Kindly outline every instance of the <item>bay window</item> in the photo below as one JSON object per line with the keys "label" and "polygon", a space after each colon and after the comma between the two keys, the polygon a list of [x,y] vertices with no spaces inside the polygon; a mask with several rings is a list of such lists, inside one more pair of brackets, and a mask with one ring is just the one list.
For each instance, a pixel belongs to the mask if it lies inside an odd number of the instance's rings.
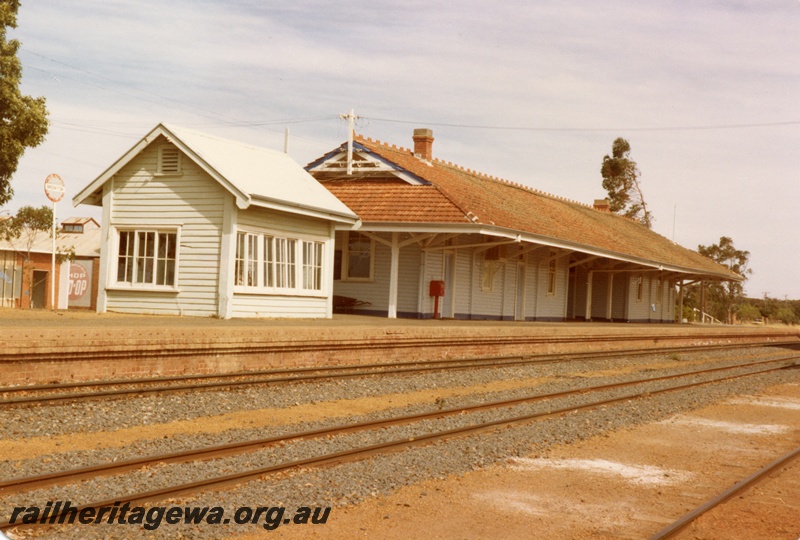
{"label": "bay window", "polygon": [[274,236],[270,234],[241,231],[237,233],[234,284],[242,288],[241,292],[286,293],[305,291],[319,291],[323,290],[322,279],[323,242],[294,238]]}

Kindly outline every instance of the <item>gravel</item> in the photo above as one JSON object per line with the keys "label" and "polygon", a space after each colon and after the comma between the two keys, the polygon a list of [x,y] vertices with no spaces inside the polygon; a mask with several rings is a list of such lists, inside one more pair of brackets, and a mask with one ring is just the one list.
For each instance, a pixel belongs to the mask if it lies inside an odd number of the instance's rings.
{"label": "gravel", "polygon": [[[231,491],[200,493],[182,505],[223,507],[229,515],[242,506],[286,506],[291,511],[300,506],[340,507],[385,494],[412,482],[466,472],[514,457],[535,454],[552,445],[577,441],[606,431],[654,421],[737,394],[745,394],[765,385],[800,380],[797,370],[788,370],[677,392],[661,394],[484,433],[327,468],[279,474],[241,485]],[[52,433],[93,432],[123,427],[146,411],[152,413],[138,423],[158,422],[216,414],[230,410],[251,410],[373,395],[408,392],[437,386],[480,385],[492,380],[556,375],[557,380],[537,387],[535,393],[552,392],[585,385],[614,382],[634,378],[633,374],[588,380],[578,375],[578,370],[601,370],[658,361],[673,361],[676,367],[652,373],[656,375],[698,369],[684,364],[695,356],[681,354],[679,359],[673,356],[562,363],[500,369],[434,373],[421,376],[387,377],[245,389],[227,392],[211,392],[9,410],[0,415],[6,438]],[[60,488],[51,488],[0,501],[5,519],[13,506],[55,500],[70,500],[74,504],[104,499],[175,483],[183,483],[213,475],[258,468],[309,455],[322,455],[365,444],[420,436],[420,424],[273,446],[259,452],[210,461],[156,467],[116,477],[111,481],[100,479]],[[124,449],[72,452],[28,460],[18,460],[0,465],[0,476],[6,478],[152,454],[346,423],[344,419],[330,421],[254,430],[233,430],[213,435],[180,436],[139,442]],[[145,533],[153,538],[205,538],[262,530],[259,524],[184,526],[163,524],[158,530],[144,531],[138,526],[104,525],[22,532],[50,538],[127,538]],[[501,413],[490,411],[424,422],[424,429],[431,431],[449,429],[496,417]],[[506,392],[480,393],[446,401],[435,408],[506,399],[532,393],[529,388]],[[768,351],[781,353],[772,348],[714,353],[714,365],[724,365],[745,354]],[[547,402],[520,405],[501,414],[512,416],[544,411],[554,406]],[[558,402],[558,408],[600,399],[598,393]],[[346,419],[348,423],[401,414],[396,410]],[[431,410],[431,405],[404,408],[402,414]],[[652,389],[663,387],[663,383],[646,383]],[[603,394],[620,395],[619,390]]]}

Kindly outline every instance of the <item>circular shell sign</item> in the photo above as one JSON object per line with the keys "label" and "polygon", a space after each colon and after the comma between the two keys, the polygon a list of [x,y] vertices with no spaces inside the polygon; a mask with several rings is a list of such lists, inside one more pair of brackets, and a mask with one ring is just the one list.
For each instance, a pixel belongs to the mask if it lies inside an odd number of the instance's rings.
{"label": "circular shell sign", "polygon": [[59,202],[63,197],[65,193],[65,186],[64,182],[59,175],[54,173],[49,175],[46,179],[44,184],[45,192],[49,200],[55,203]]}

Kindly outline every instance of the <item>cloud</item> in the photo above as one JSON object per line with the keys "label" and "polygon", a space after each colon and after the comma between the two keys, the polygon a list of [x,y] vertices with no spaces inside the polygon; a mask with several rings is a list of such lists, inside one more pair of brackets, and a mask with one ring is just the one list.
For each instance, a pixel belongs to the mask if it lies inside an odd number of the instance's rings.
{"label": "cloud", "polygon": [[21,40],[25,92],[46,96],[54,122],[46,145],[27,154],[15,182],[19,201],[37,198],[42,175],[53,168],[86,183],[159,121],[167,121],[281,148],[283,125],[241,126],[246,122],[269,123],[285,119],[327,118],[320,121],[292,124],[292,155],[304,164],[343,142],[346,133],[336,116],[354,107],[360,116],[357,129],[366,135],[408,147],[413,127],[433,127],[436,156],[587,203],[601,195],[599,164],[616,136],[627,137],[642,171],[645,193],[654,210],[657,231],[691,248],[731,235],[739,248],[751,250],[755,274],[747,289],[753,293],[784,291],[800,299],[799,280],[786,280],[784,270],[800,263],[775,241],[796,227],[785,202],[800,199],[800,158],[796,151],[798,125],[698,130],[641,130],[800,121],[800,3],[771,0],[756,3],[725,0],[700,3],[681,0],[622,4],[605,0],[590,2],[464,1],[457,4],[415,0],[404,2],[350,0],[267,3],[255,0],[87,0],[79,3],[52,0],[23,3],[15,36]]}

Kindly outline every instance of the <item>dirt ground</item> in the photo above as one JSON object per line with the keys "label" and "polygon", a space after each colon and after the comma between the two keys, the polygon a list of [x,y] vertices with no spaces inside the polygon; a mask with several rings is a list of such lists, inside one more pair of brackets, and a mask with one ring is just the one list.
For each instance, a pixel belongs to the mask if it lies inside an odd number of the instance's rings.
{"label": "dirt ground", "polygon": [[[660,422],[616,432],[571,445],[557,446],[544,455],[515,459],[484,470],[407,487],[390,496],[374,499],[359,506],[333,509],[326,525],[286,526],[262,535],[254,534],[238,538],[244,540],[267,537],[293,538],[367,538],[402,539],[418,537],[449,539],[516,538],[577,539],[646,538],[781,455],[800,446],[800,384],[786,384],[769,388],[757,395],[734,399]],[[796,467],[757,486],[746,497],[759,497],[760,505],[743,498],[733,501],[744,507],[732,510],[739,518],[734,520],[708,517],[699,528],[685,532],[683,538],[772,540],[800,538],[800,467]]]}

